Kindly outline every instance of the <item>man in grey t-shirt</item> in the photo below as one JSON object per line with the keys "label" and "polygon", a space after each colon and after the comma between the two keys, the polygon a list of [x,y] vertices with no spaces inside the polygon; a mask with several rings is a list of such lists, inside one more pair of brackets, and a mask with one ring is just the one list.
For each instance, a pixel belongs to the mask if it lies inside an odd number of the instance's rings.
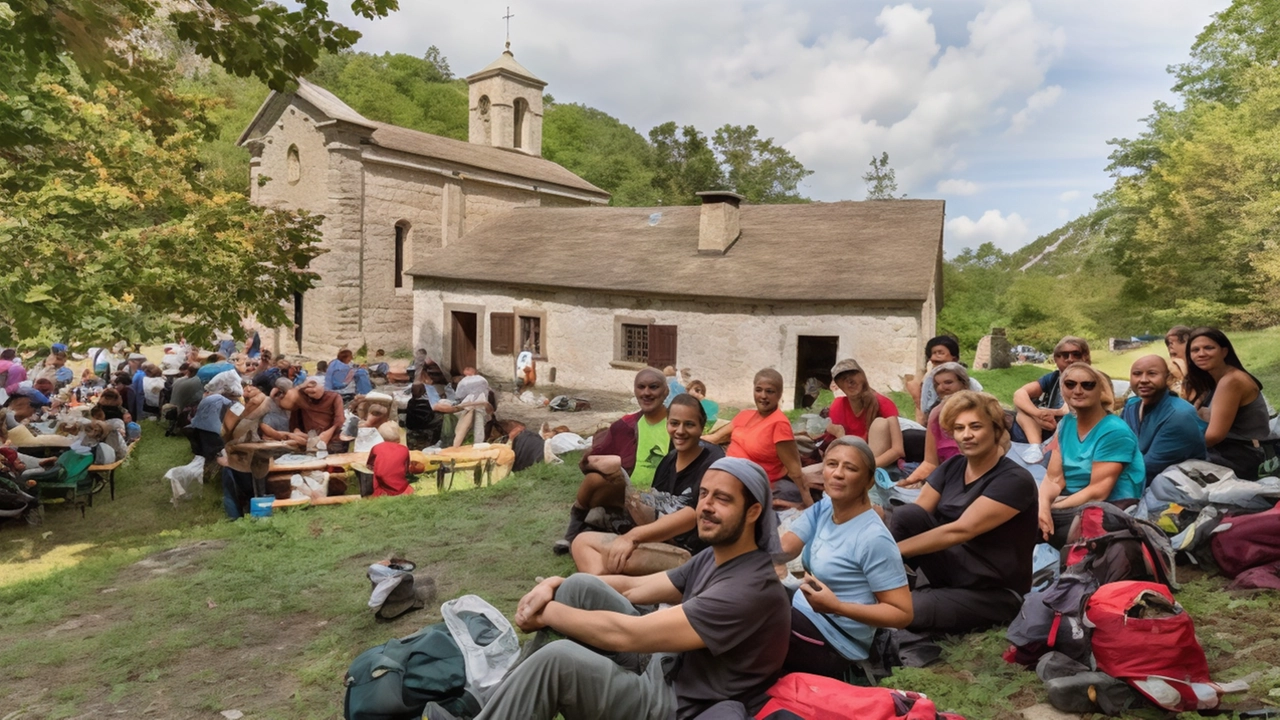
{"label": "man in grey t-shirt", "polygon": [[[767,477],[759,466],[743,459],[727,458],[715,462],[703,477],[697,508],[699,537],[710,546],[680,568],[643,577],[576,575],[543,581],[521,600],[515,621],[524,631],[540,630],[535,647],[552,629],[572,639],[555,641],[537,650],[508,674],[478,718],[554,718],[559,712],[571,717],[666,720],[694,718],[714,708],[716,718],[746,718],[761,708],[785,658],[790,630],[789,601],[773,569],[771,553],[780,552]],[[642,615],[635,605],[670,603],[671,607]],[[429,704],[426,718],[448,718],[439,708]]]}

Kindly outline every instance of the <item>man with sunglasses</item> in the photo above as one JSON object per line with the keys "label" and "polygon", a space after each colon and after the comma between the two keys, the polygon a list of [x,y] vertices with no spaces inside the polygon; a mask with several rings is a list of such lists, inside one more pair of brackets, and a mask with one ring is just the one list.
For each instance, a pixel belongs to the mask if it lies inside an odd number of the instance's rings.
{"label": "man with sunglasses", "polygon": [[1131,367],[1130,383],[1136,397],[1129,399],[1123,409],[1122,418],[1138,438],[1140,451],[1143,455],[1148,482],[1168,467],[1190,459],[1207,459],[1207,449],[1194,406],[1169,391],[1170,370],[1164,359],[1157,355],[1147,355],[1136,360]]}
{"label": "man with sunglasses", "polygon": [[1011,434],[1014,442],[1027,443],[1030,447],[1022,453],[1023,460],[1030,464],[1039,464],[1044,457],[1041,445],[1046,435],[1051,436],[1056,430],[1059,419],[1070,412],[1064,403],[1060,385],[1061,372],[1072,364],[1079,362],[1091,364],[1089,345],[1082,337],[1066,336],[1055,346],[1053,354],[1056,370],[1047,374],[1015,391],[1013,398],[1017,413],[1015,426]]}

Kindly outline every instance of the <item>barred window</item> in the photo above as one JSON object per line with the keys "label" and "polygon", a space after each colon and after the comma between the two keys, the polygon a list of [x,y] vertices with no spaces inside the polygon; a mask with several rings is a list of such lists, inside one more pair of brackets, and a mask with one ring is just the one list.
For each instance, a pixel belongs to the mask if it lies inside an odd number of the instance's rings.
{"label": "barred window", "polygon": [[644,363],[649,361],[649,325],[622,324],[622,335],[621,360],[628,362]]}

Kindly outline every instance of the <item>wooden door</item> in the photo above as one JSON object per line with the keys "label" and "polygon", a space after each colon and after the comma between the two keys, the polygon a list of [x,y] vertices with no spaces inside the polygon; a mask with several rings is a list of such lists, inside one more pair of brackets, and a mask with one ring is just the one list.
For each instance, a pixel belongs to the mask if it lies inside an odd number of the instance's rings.
{"label": "wooden door", "polygon": [[476,313],[453,311],[451,315],[451,324],[450,373],[454,376],[461,375],[464,368],[469,367],[475,367],[477,359],[477,317]]}

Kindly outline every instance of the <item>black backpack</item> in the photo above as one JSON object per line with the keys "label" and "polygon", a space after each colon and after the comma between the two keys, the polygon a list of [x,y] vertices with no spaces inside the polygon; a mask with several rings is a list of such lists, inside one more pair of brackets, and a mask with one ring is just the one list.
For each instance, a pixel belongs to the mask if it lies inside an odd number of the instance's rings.
{"label": "black backpack", "polygon": [[413,634],[367,650],[354,660],[345,677],[344,720],[420,720],[428,702],[433,702],[462,720],[474,717],[481,709],[475,697],[465,690],[467,678],[463,655],[444,622],[426,626]]}

